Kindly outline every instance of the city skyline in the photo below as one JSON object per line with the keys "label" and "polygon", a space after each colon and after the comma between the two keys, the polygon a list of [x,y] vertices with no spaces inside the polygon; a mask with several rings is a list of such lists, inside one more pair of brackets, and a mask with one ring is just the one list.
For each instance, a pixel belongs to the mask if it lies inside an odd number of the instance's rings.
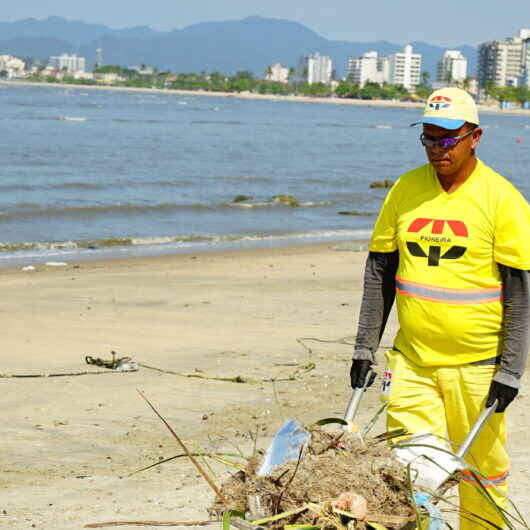
{"label": "city skyline", "polygon": [[278,0],[269,0],[266,4],[252,0],[227,0],[221,3],[209,0],[200,0],[176,6],[172,0],[154,0],[147,5],[136,5],[120,0],[111,3],[101,0],[78,4],[65,0],[49,0],[44,4],[36,1],[26,2],[22,5],[14,0],[4,0],[1,21],[11,22],[27,18],[43,19],[53,15],[89,23],[102,24],[114,28],[121,28],[146,25],[158,30],[181,29],[194,23],[239,19],[254,15],[291,20],[302,23],[327,39],[364,42],[375,40],[385,40],[397,43],[420,41],[450,47],[465,44],[476,46],[481,42],[498,39],[514,34],[526,19],[530,24],[530,2],[526,0],[511,0],[510,10],[501,10],[494,0],[481,2],[479,13],[475,6],[453,0],[446,0],[442,9],[434,5],[430,8],[418,0],[408,0],[406,7],[390,0],[377,0],[367,5],[353,5],[349,0],[335,0],[333,7],[323,7],[320,2],[313,0],[285,2]]}

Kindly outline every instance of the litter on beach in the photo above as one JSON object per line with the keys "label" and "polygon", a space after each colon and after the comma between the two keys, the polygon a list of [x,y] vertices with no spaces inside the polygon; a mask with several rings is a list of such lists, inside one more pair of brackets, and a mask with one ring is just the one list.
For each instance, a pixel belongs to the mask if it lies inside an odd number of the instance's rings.
{"label": "litter on beach", "polygon": [[[384,441],[376,438],[363,441],[357,434],[344,432],[338,436],[327,432],[319,427],[309,427],[307,433],[310,438],[304,450],[300,450],[297,458],[292,458],[277,466],[272,467],[260,465],[262,456],[257,454],[250,458],[244,470],[239,470],[221,485],[221,492],[229,502],[227,507],[218,498],[210,508],[211,516],[220,516],[227,511],[246,514],[248,520],[271,529],[284,528],[288,525],[312,525],[324,528],[345,528],[348,520],[379,524],[388,528],[399,529],[409,524],[415,517],[409,493],[407,468],[393,458],[391,450]],[[265,466],[268,474],[262,474]]]}

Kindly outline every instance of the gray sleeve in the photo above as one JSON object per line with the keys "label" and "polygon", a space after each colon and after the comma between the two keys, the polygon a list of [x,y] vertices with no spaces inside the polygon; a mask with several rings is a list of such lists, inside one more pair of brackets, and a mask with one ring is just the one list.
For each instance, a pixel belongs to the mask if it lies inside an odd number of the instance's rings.
{"label": "gray sleeve", "polygon": [[498,264],[503,282],[503,305],[504,311],[503,342],[500,369],[494,377],[494,381],[516,388],[520,387],[520,380],[525,369],[530,345],[529,340],[530,306],[529,272]]}
{"label": "gray sleeve", "polygon": [[363,296],[359,315],[358,328],[354,350],[353,359],[360,360],[369,360],[376,363],[375,355],[385,328],[386,323],[395,298],[395,277],[399,261],[399,253],[397,251],[389,253],[370,252],[365,265]]}

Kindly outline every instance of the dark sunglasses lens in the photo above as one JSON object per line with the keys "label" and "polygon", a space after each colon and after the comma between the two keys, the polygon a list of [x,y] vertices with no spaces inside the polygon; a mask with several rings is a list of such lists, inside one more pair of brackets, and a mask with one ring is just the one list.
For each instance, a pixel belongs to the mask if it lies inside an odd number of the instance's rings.
{"label": "dark sunglasses lens", "polygon": [[454,146],[458,143],[458,140],[454,138],[444,138],[439,141],[439,143],[440,147],[444,149],[450,148]]}

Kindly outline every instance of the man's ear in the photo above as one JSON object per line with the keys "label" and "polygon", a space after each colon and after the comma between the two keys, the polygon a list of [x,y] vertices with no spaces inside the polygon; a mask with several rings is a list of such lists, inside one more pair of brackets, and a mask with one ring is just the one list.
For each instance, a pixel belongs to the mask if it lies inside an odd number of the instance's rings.
{"label": "man's ear", "polygon": [[472,140],[471,148],[474,150],[479,144],[483,133],[483,129],[479,127],[475,128],[472,135],[471,134]]}

